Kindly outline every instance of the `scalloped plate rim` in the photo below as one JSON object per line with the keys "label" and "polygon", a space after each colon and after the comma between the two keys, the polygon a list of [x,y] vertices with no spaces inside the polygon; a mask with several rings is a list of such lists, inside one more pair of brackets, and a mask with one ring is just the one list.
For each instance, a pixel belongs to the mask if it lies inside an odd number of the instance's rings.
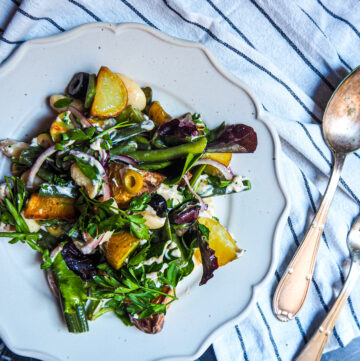
{"label": "scalloped plate rim", "polygon": [[[243,83],[234,75],[229,72],[204,45],[191,41],[179,39],[163,33],[146,25],[135,23],[123,23],[117,24],[100,22],[102,23],[94,23],[84,24],[62,33],[42,38],[33,39],[25,42],[10,55],[0,67],[0,78],[8,71],[19,63],[27,50],[33,46],[39,46],[57,42],[94,28],[106,28],[112,31],[116,34],[127,29],[135,29],[144,31],[169,43],[174,45],[191,48],[196,48],[202,50],[217,71],[229,81],[242,89],[248,94],[255,106],[256,112],[256,119],[262,121],[268,129],[274,143],[275,173],[278,185],[284,199],[285,205],[274,230],[272,243],[271,263],[267,272],[261,280],[256,284],[252,286],[252,292],[250,300],[243,310],[237,316],[230,320],[224,322],[221,326],[210,333],[193,355],[183,355],[161,358],[160,361],[190,361],[200,357],[203,353],[216,339],[223,332],[228,328],[238,323],[247,316],[254,304],[261,288],[269,282],[275,270],[278,258],[278,246],[287,217],[290,212],[290,199],[287,193],[281,170],[280,158],[281,152],[281,146],[278,134],[273,126],[271,125],[263,111],[260,103],[249,87]],[[38,350],[23,349],[11,342],[5,331],[5,327],[0,325],[0,336],[8,348],[13,352],[23,356],[41,359],[44,361],[59,361],[59,359],[53,356]]]}

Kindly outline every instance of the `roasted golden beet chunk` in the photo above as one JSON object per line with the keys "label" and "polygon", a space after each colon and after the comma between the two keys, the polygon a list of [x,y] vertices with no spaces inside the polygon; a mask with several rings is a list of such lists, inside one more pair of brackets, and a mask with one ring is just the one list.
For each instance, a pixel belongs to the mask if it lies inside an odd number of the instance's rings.
{"label": "roasted golden beet chunk", "polygon": [[31,195],[24,213],[25,218],[32,219],[40,220],[57,219],[63,219],[70,220],[75,218],[76,213],[74,205],[75,200],[70,198],[61,198],[41,197],[36,193]]}

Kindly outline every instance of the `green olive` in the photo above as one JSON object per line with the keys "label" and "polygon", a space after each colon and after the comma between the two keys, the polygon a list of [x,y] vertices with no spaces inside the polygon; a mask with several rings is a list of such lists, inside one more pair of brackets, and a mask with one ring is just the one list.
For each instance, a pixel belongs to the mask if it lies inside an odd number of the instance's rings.
{"label": "green olive", "polygon": [[36,138],[37,142],[42,148],[46,149],[53,145],[53,142],[51,138],[48,134],[44,133],[42,134],[41,134]]}
{"label": "green olive", "polygon": [[19,176],[23,173],[26,168],[22,165],[16,163],[12,163],[11,166],[11,172],[13,176]]}

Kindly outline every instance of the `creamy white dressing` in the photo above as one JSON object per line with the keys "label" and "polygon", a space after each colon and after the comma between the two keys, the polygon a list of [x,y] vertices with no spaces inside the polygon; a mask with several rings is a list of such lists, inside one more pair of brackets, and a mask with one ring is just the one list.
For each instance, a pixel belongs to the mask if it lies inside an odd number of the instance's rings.
{"label": "creamy white dressing", "polygon": [[129,164],[128,167],[128,169],[130,169],[135,171],[139,173],[140,174],[141,174],[139,170],[139,169],[136,168]]}
{"label": "creamy white dressing", "polygon": [[97,139],[95,142],[91,143],[90,148],[91,149],[95,151],[99,151],[100,152],[102,150],[101,145],[103,144],[104,140],[102,139]]}
{"label": "creamy white dressing", "polygon": [[139,241],[139,245],[142,246],[146,244],[147,242],[147,240],[146,239],[142,239]]}
{"label": "creamy white dressing", "polygon": [[39,145],[37,141],[37,137],[34,138],[33,137],[30,143],[30,146],[38,146]]}
{"label": "creamy white dressing", "polygon": [[211,218],[215,216],[215,206],[212,198],[206,198],[205,201],[208,207],[206,210],[201,211],[199,215],[200,217],[204,217]]}
{"label": "creamy white dressing", "polygon": [[172,249],[171,256],[178,258],[182,257],[181,256],[181,253],[179,249],[178,248],[173,250]]}
{"label": "creamy white dressing", "polygon": [[[57,191],[63,195],[61,196],[72,198],[72,192],[70,187],[62,186],[56,186]],[[46,189],[49,188],[47,184],[43,185],[44,190],[48,190]]]}
{"label": "creamy white dressing", "polygon": [[146,278],[151,280],[155,282],[156,287],[160,287],[161,285],[161,283],[156,281],[158,281],[158,272],[152,272],[147,274],[146,273]]}
{"label": "creamy white dressing", "polygon": [[159,188],[158,187],[157,193],[164,197],[166,201],[173,199],[173,206],[175,206],[183,202],[183,197],[178,191],[178,190],[177,186],[169,186],[162,183]]}
{"label": "creamy white dressing", "polygon": [[2,203],[2,199],[3,201],[6,197],[10,197],[10,195],[9,190],[6,183],[2,183],[4,184],[0,184],[0,204]]}
{"label": "creamy white dressing", "polygon": [[160,287],[161,285],[161,283],[156,281],[158,281],[159,274],[163,272],[168,268],[168,264],[166,263],[164,263],[160,270],[157,272],[153,272],[146,274],[146,278],[149,279],[150,279],[155,282],[156,287]]}
{"label": "creamy white dressing", "polygon": [[243,184],[243,181],[245,178],[239,175],[238,175],[234,177],[231,184],[229,184],[226,188],[226,193],[235,192],[239,192],[245,189],[246,188]]}
{"label": "creamy white dressing", "polygon": [[148,119],[146,119],[141,125],[141,129],[143,129],[147,131],[149,131],[153,129],[155,125],[154,125],[153,121],[152,121]]}
{"label": "creamy white dressing", "polygon": [[115,178],[112,178],[112,182],[114,183],[117,188],[118,186],[118,184]]}
{"label": "creamy white dressing", "polygon": [[142,262],[142,265],[153,265],[151,264],[155,263],[159,264],[163,262],[164,255],[164,251],[163,254],[158,257],[152,257]]}
{"label": "creamy white dressing", "polygon": [[203,197],[208,195],[212,193],[213,187],[208,181],[208,177],[206,174],[202,174],[200,177],[200,183],[197,192],[199,194]]}

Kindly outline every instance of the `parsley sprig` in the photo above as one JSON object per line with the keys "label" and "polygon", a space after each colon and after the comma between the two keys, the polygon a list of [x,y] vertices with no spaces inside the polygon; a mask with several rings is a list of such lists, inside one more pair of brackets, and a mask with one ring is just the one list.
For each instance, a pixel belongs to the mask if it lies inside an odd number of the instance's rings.
{"label": "parsley sprig", "polygon": [[28,197],[28,193],[25,188],[25,184],[19,177],[5,177],[7,188],[10,196],[5,198],[4,204],[0,206],[0,216],[3,223],[14,226],[16,232],[0,232],[0,237],[6,237],[13,238],[8,242],[12,244],[19,242],[28,244],[33,249],[42,254],[44,261],[40,268],[47,268],[51,265],[51,261],[48,249],[44,249],[39,246],[37,242],[42,236],[42,234],[38,232],[30,232],[29,228],[21,214],[21,212]]}
{"label": "parsley sprig", "polygon": [[[160,285],[156,285],[151,279],[146,278],[143,266],[136,269],[132,267],[123,267],[120,271],[116,271],[110,267],[106,262],[98,267],[106,274],[93,277],[96,286],[92,293],[92,299],[95,300],[107,299],[111,298],[111,300],[105,303],[104,309],[111,308],[117,314],[125,315],[126,313],[137,314],[139,319],[146,318],[154,314],[162,313],[166,313],[166,307],[177,298],[175,294],[173,295],[163,292],[163,287],[166,283],[170,285],[170,281],[164,276]],[[160,296],[169,297],[170,302],[157,304],[153,301]]]}
{"label": "parsley sprig", "polygon": [[149,239],[149,230],[147,226],[145,226],[145,220],[141,214],[134,214],[134,209],[130,208],[126,211],[116,208],[112,199],[102,202],[89,198],[84,191],[80,190],[82,196],[78,199],[77,206],[80,211],[80,216],[70,231],[70,236],[71,236],[78,232],[88,232],[93,238],[108,231],[113,231],[118,232],[128,230],[138,238],[141,239]]}

